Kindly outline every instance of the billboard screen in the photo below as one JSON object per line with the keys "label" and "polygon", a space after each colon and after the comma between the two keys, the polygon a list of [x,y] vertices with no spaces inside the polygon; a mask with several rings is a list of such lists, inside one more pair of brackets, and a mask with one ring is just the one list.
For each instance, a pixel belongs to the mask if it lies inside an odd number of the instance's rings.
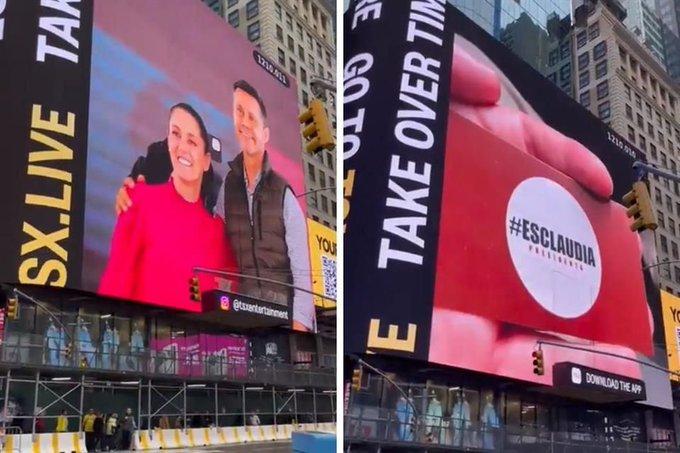
{"label": "billboard screen", "polygon": [[312,279],[312,288],[314,293],[325,296],[326,297],[313,296],[315,305],[324,308],[332,308],[336,306],[337,288],[336,268],[337,252],[337,247],[336,232],[322,224],[308,218],[309,243]]}
{"label": "billboard screen", "polygon": [[[641,241],[631,232],[621,199],[634,183],[632,163],[642,155],[632,146],[446,2],[384,2],[379,11],[362,9],[365,5],[353,1],[345,15],[344,147],[345,243],[346,351],[352,353],[381,352],[550,385],[554,363],[567,362],[636,379],[643,375],[638,363],[609,355],[576,350],[571,345],[632,358],[652,355],[653,333],[641,263]],[[544,343],[546,375],[534,375],[530,355],[540,342]]]}
{"label": "billboard screen", "polygon": [[1,65],[14,68],[1,81],[3,133],[7,137],[8,161],[0,170],[6,189],[2,191],[2,203],[11,214],[2,221],[4,259],[0,271],[2,281],[83,289],[113,297],[197,312],[202,307],[189,299],[188,280],[196,266],[285,282],[288,286],[247,278],[234,278],[218,283],[214,277],[200,275],[203,291],[221,287],[283,306],[292,313],[296,327],[314,330],[314,306],[310,295],[290,289],[294,286],[311,289],[304,204],[294,194],[304,192],[295,81],[201,2],[171,0],[159,8],[156,1],[76,2],[43,2],[32,0],[3,2],[4,35],[0,38]]}
{"label": "billboard screen", "polygon": [[676,382],[680,381],[680,298],[665,291],[661,291],[661,297],[666,348],[668,360],[668,369],[675,374],[670,374],[670,379]]}

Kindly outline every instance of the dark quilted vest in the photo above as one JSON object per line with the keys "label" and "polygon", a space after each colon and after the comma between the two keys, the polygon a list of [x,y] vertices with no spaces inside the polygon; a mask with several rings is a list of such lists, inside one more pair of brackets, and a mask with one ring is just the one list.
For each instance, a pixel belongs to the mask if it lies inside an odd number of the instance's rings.
{"label": "dark quilted vest", "polygon": [[[241,273],[293,284],[293,282],[285,237],[285,229],[283,217],[283,205],[285,192],[289,187],[287,182],[270,168],[266,153],[263,162],[262,175],[253,195],[253,218],[251,224],[248,212],[247,194],[244,180],[243,157],[241,153],[229,164],[231,168],[225,179],[225,220],[230,241],[238,261]],[[265,300],[288,305],[292,300],[292,290],[284,286],[251,279],[241,279],[238,292]]]}

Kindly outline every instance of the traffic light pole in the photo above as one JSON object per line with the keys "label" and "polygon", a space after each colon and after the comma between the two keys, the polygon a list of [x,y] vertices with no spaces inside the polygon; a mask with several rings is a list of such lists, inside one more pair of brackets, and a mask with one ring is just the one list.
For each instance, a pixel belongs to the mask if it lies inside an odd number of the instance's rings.
{"label": "traffic light pole", "polygon": [[364,366],[382,377],[388,381],[392,385],[397,389],[414,411],[414,415],[417,417],[420,415],[414,404],[412,402],[408,397],[405,391],[395,382],[390,378],[383,372],[377,368],[371,365],[362,359],[357,357],[356,358],[360,365]]}
{"label": "traffic light pole", "polygon": [[672,180],[672,181],[680,183],[680,176],[673,173],[665,169],[661,169],[654,166],[641,161],[635,161],[632,168],[636,171],[636,175],[638,180],[642,179],[646,173],[649,173]]}
{"label": "traffic light pole", "polygon": [[661,366],[635,358],[609,352],[597,350],[584,347],[542,340],[537,340],[536,344],[540,347],[543,345],[547,345],[566,349],[582,351],[622,359],[662,371],[670,375],[673,375],[680,378],[680,372],[675,372]]}
{"label": "traffic light pole", "polygon": [[73,340],[69,334],[68,330],[57,316],[53,313],[43,304],[36,299],[29,295],[23,292],[15,287],[11,288],[16,294],[21,296],[46,312],[51,319],[57,323],[64,333],[66,337],[69,341],[73,342]]}

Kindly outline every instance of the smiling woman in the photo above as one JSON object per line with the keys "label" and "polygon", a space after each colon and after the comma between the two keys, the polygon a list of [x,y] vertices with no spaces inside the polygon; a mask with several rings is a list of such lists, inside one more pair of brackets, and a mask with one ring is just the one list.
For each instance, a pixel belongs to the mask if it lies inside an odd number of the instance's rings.
{"label": "smiling woman", "polygon": [[[110,258],[100,283],[99,292],[105,295],[131,300],[138,300],[191,311],[200,311],[201,305],[191,301],[186,286],[193,274],[192,270],[194,266],[224,269],[236,269],[236,264],[229,243],[226,239],[223,220],[206,209],[201,198],[201,184],[211,165],[210,154],[207,147],[208,135],[201,116],[188,104],[181,103],[171,107],[167,140],[172,168],[172,175],[167,183],[157,185],[137,184],[130,192],[132,206],[119,216],[112,239]],[[206,281],[201,284],[205,290],[214,289],[215,282]]]}

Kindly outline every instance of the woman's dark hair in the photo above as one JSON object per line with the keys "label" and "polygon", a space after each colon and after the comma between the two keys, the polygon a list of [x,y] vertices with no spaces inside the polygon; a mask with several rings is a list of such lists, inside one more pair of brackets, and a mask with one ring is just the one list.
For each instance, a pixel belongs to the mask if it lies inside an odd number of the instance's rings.
{"label": "woman's dark hair", "polygon": [[[215,175],[213,169],[212,160],[208,169],[208,170],[203,173],[203,177],[201,182],[200,197],[204,202],[204,205],[211,214],[217,197],[214,195],[213,182]],[[190,105],[186,103],[179,103],[171,106],[170,113],[176,109],[179,108],[190,114],[196,121],[199,126],[200,134],[205,146],[205,153],[210,153],[211,151],[207,129],[201,117],[195,109]]]}

